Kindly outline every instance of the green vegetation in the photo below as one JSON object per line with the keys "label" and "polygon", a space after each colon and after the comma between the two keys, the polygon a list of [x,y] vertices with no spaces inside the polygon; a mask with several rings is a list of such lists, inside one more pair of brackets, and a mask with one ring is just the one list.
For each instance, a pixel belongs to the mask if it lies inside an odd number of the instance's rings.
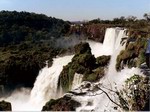
{"label": "green vegetation", "polygon": [[61,86],[65,93],[71,89],[72,85],[72,83],[74,76],[75,73],[83,74],[83,81],[88,81],[93,82],[97,81],[102,77],[104,76],[104,69],[107,65],[110,59],[110,56],[102,56],[97,58],[97,59],[91,54],[91,50],[88,43],[80,43],[80,44],[75,46],[75,53],[76,53],[72,60],[68,65],[64,66],[64,67],[59,77],[59,81],[58,85]]}
{"label": "green vegetation", "polygon": [[88,43],[80,43],[80,44],[75,46],[75,49],[76,55],[73,57],[72,62],[71,61],[68,65],[64,66],[64,67],[59,77],[59,86],[63,86],[62,87],[65,92],[71,89],[72,83],[74,76],[75,73],[83,74],[87,74],[92,72],[90,71],[95,68],[95,64],[96,60],[94,56],[91,54],[91,50]]}
{"label": "green vegetation", "polygon": [[150,82],[149,77],[145,77],[141,76],[134,74],[136,75],[134,75],[128,79],[126,80],[125,84],[124,89],[119,92],[118,93],[119,98],[120,102],[121,105],[124,110],[129,111],[141,111],[148,110],[149,108],[149,94],[150,90],[149,86]]}
{"label": "green vegetation", "polygon": [[88,81],[92,82],[99,81],[99,79],[100,79],[104,76],[105,72],[105,66],[106,68],[110,60],[110,56],[108,56],[102,55],[104,56],[100,56],[96,58],[96,69],[94,69],[93,68],[92,73],[84,75],[83,80],[84,81]]}
{"label": "green vegetation", "polygon": [[110,56],[108,56],[102,55],[104,56],[100,56],[96,58],[96,62],[98,66],[102,66],[102,67],[107,65],[110,60]]}
{"label": "green vegetation", "polygon": [[141,19],[137,19],[135,16],[131,16],[127,17],[122,16],[119,18],[115,18],[112,20],[105,20],[99,19],[101,18],[91,20],[91,21],[81,23],[84,24],[81,26],[77,24],[77,25],[71,27],[70,30],[70,34],[78,32],[78,34],[82,34],[89,38],[90,39],[92,39],[96,41],[103,42],[106,28],[113,27],[122,27],[128,29],[129,38],[130,37],[142,37],[140,38],[146,37],[150,37],[150,13],[146,13],[142,16],[145,18]]}
{"label": "green vegetation", "polygon": [[9,88],[10,89],[15,87],[19,85],[22,86],[28,87],[32,87],[35,80],[39,72],[39,70],[45,66],[45,61],[48,60],[49,66],[51,66],[52,60],[52,58],[56,56],[60,50],[59,49],[55,49],[49,46],[48,43],[44,42],[38,42],[34,43],[30,42],[26,42],[16,45],[11,45],[4,48],[1,48],[0,51],[1,56],[0,59],[0,85],[4,85],[4,86]]}
{"label": "green vegetation", "polygon": [[67,50],[60,48],[57,47],[57,39],[62,37],[62,36],[66,35],[69,30],[70,26],[69,22],[62,21],[64,20],[48,17],[45,15],[25,12],[7,11],[1,11],[0,14],[0,85],[4,86],[5,89],[9,89],[10,90],[15,88],[16,87],[21,86],[28,87],[32,87],[35,80],[39,72],[39,70],[45,66],[45,61],[48,60],[49,64],[50,67],[52,63],[52,58],[61,53],[63,53]]}
{"label": "green vegetation", "polygon": [[119,27],[125,27],[131,30],[144,31],[142,32],[149,33],[150,29],[150,13],[146,13],[143,15],[144,19],[136,19],[138,18],[134,16],[130,16],[126,17],[122,16],[119,18],[115,18],[112,20],[101,20],[100,18],[96,19],[94,19],[86,23],[87,25],[94,24],[112,25],[110,26],[114,27],[112,26],[116,27],[114,26]]}
{"label": "green vegetation", "polygon": [[[145,55],[145,51],[147,43],[147,38],[135,38],[135,41],[133,42],[128,41],[127,45],[126,46],[125,50],[121,51],[117,58],[116,68],[117,70],[121,70],[125,64],[126,65],[130,68],[133,67],[138,67],[143,63],[144,63],[146,59]],[[130,40],[130,38],[127,39]]]}
{"label": "green vegetation", "polygon": [[23,41],[31,41],[48,40],[52,38],[50,37],[54,37],[57,38],[64,35],[68,32],[70,26],[69,23],[62,20],[50,17],[45,16],[47,15],[24,12],[20,12],[12,11],[13,12],[7,11],[1,11],[0,14],[0,46],[5,46],[11,44],[17,44]]}
{"label": "green vegetation", "polygon": [[87,81],[94,82],[99,81],[104,75],[105,74],[104,67],[99,67],[95,69],[92,71],[93,72],[85,75],[84,74],[83,81]]}

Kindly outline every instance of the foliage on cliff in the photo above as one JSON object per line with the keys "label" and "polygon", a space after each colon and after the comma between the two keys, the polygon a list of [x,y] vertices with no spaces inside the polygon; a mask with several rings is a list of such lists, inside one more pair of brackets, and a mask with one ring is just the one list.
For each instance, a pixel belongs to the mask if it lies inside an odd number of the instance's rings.
{"label": "foliage on cliff", "polygon": [[119,70],[121,70],[126,64],[129,68],[134,67],[139,67],[144,61],[145,63],[145,54],[147,42],[147,39],[145,38],[135,38],[133,42],[132,43],[131,38],[129,38],[129,40],[124,51],[123,49],[120,53],[117,58],[116,69]]}
{"label": "foliage on cliff", "polygon": [[129,111],[144,111],[144,110],[148,111],[149,109],[149,100],[150,96],[149,98],[150,88],[150,82],[149,77],[145,77],[141,76],[134,74],[136,75],[134,75],[126,80],[124,88],[119,92],[118,93],[119,98],[120,102],[121,105],[124,110]]}
{"label": "foliage on cliff", "polygon": [[60,53],[65,51],[65,50],[57,47],[57,39],[66,34],[68,31],[70,27],[70,23],[64,21],[60,19],[53,18],[42,14],[38,14],[26,12],[6,11],[1,11],[0,14],[0,85],[7,87],[10,89],[15,87],[18,86],[32,87],[40,69],[45,66],[45,61],[49,59],[49,66],[51,66],[52,60],[52,58],[59,54]]}
{"label": "foliage on cliff", "polygon": [[59,49],[55,49],[50,46],[49,47],[49,43],[43,42],[38,42],[34,43],[30,42],[26,42],[16,45],[10,45],[4,48],[5,47],[1,47],[0,50],[0,85],[2,85],[6,88],[11,89],[15,88],[17,86],[32,87],[37,76],[39,72],[39,70],[45,66],[45,61],[48,60],[49,64],[49,66],[51,66],[52,60],[52,58],[56,56],[58,53]]}
{"label": "foliage on cliff", "polygon": [[104,65],[105,67],[108,63],[110,58],[110,56],[102,56],[97,58],[97,59],[91,54],[91,50],[88,43],[80,43],[80,44],[75,46],[75,51],[76,53],[72,60],[68,65],[64,66],[62,71],[59,77],[59,86],[62,86],[63,90],[66,92],[71,89],[72,83],[74,76],[75,73],[83,74],[83,81],[92,81],[90,82],[98,81],[104,74]]}
{"label": "foliage on cliff", "polygon": [[75,72],[81,74],[86,74],[90,73],[93,68],[95,68],[95,64],[96,60],[94,56],[91,54],[91,50],[88,43],[80,43],[79,45],[75,46],[75,51],[76,53],[72,60],[73,61],[68,64],[69,65],[64,66],[62,71],[59,77],[59,86],[62,86],[65,92],[66,91],[67,91],[71,89],[72,82],[74,77]]}

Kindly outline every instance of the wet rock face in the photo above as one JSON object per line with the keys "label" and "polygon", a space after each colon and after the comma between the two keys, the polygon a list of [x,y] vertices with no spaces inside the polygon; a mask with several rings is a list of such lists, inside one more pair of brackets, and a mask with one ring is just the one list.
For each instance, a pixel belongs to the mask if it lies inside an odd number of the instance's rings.
{"label": "wet rock face", "polygon": [[80,25],[75,25],[70,28],[69,34],[75,34],[81,36],[79,35],[84,35],[90,39],[93,40],[97,41],[102,43],[104,39],[106,27],[107,28],[111,27],[109,26],[111,25],[108,25],[104,24],[106,25],[102,24],[86,24],[88,25],[78,26]]}
{"label": "wet rock face", "polygon": [[48,102],[47,102],[45,106],[43,106],[42,111],[75,111],[75,109],[81,105],[80,103],[71,99],[71,97],[65,96],[56,100],[52,99]]}
{"label": "wet rock face", "polygon": [[105,31],[108,26],[104,25],[96,24],[91,24],[93,25],[89,25],[87,28],[87,35],[88,35],[90,39],[101,42],[103,42],[105,34]]}
{"label": "wet rock face", "polygon": [[12,110],[11,103],[5,101],[1,101],[0,104],[0,111],[11,111]]}

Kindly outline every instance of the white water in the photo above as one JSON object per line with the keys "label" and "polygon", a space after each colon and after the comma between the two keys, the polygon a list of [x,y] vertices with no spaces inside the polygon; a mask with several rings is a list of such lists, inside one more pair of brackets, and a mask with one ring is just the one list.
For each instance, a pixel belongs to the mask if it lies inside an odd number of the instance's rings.
{"label": "white water", "polygon": [[[100,43],[93,41],[90,40],[89,42],[89,40],[85,42],[88,42],[91,48],[91,50],[92,54],[96,57],[103,55],[112,55],[114,52],[116,48],[117,50],[120,46],[121,39],[125,36],[125,35],[124,31],[126,31],[121,29],[121,28],[107,28],[106,31],[103,44],[101,43]],[[118,49],[117,51],[119,51]]]}
{"label": "white water", "polygon": [[32,90],[31,91],[28,89],[22,89],[21,91],[17,90],[9,97],[7,98],[5,98],[3,99],[12,103],[12,110],[15,111],[40,111],[45,103],[51,99],[52,98],[54,99],[59,97],[59,95],[61,94],[57,93],[57,88],[58,80],[61,70],[62,72],[63,66],[64,66],[68,64],[71,60],[73,56],[74,55],[68,56],[67,56],[55,58],[53,60],[53,64],[49,69],[48,66],[45,67],[40,71],[38,76],[34,84],[34,86]]}
{"label": "white water", "polygon": [[102,47],[102,43],[100,43],[90,40],[91,41],[87,40],[89,41],[85,41],[88,42],[91,49],[92,54],[96,57],[100,56],[104,53],[102,53],[103,51]]}
{"label": "white water", "polygon": [[57,92],[58,79],[61,72],[63,68],[63,66],[67,65],[71,60],[73,56],[72,54],[71,56],[67,56],[55,58],[54,57],[53,61],[54,59],[52,67],[48,68],[48,66],[47,66],[41,70],[34,84],[34,86],[31,92],[31,96],[30,98],[31,102],[35,103],[33,104],[37,104],[39,105],[40,103],[41,107],[43,105],[52,98],[54,99],[60,97],[58,93]]}
{"label": "white water", "polygon": [[72,84],[72,90],[78,87],[78,85],[79,87],[82,81],[83,77],[83,75],[82,74],[75,73],[74,78]]}
{"label": "white water", "polygon": [[107,29],[106,30],[106,31],[103,44],[103,50],[105,50],[104,55],[108,55],[113,54],[114,48],[116,41],[117,37],[118,39],[118,34],[120,33],[120,29],[118,28],[109,28]]}
{"label": "white water", "polygon": [[[74,99],[79,102],[80,102],[82,106],[76,109],[76,111],[88,111],[95,110],[95,112],[99,112],[110,111],[114,112],[115,110],[113,109],[116,105],[110,101],[110,99],[106,96],[107,95],[103,93],[101,94],[100,93],[103,91],[97,90],[96,92],[92,92],[92,93],[88,91],[87,91],[88,89],[87,90],[83,90],[81,90],[85,92],[86,91],[88,92],[88,94],[84,96],[73,96],[73,100]],[[92,85],[101,84],[100,88],[101,87],[104,91],[106,91],[111,98],[113,100],[118,103],[118,101],[117,97],[115,93],[107,89],[110,89],[116,91],[116,87],[118,91],[119,90],[124,86],[121,85],[123,85],[125,80],[135,74],[139,74],[142,75],[142,74],[138,68],[134,68],[130,69],[126,68],[122,70],[122,71],[115,74],[116,73],[112,73],[112,75],[110,75],[104,78],[99,82]],[[92,105],[88,105],[88,102],[91,102]],[[100,95],[96,95],[94,94],[100,94]],[[116,111],[118,112],[118,110]]]}
{"label": "white water", "polygon": [[[116,68],[115,68],[117,56],[118,56],[121,50],[125,49],[125,43],[122,47],[121,42],[122,38],[124,38],[126,36],[125,33],[126,35],[125,31],[127,30],[121,30],[117,28],[116,31],[117,29],[116,33],[117,31],[116,36],[113,37],[117,37],[113,39],[115,40],[113,47],[113,50],[109,52],[112,52],[111,58],[108,70],[107,74],[104,76],[108,77],[107,76],[112,74],[113,72],[114,74],[117,73]],[[105,37],[108,38],[110,37]],[[107,44],[109,45],[108,42]]]}
{"label": "white water", "polygon": [[[99,84],[102,89],[106,91],[111,98],[113,100],[118,103],[118,100],[116,94],[110,90],[116,91],[116,89],[119,90],[123,87],[122,86],[127,78],[129,78],[133,75],[135,74],[139,74],[142,75],[142,74],[139,69],[140,68],[134,68],[130,69],[126,68],[121,71],[122,72],[117,72],[115,68],[117,55],[119,54],[121,50],[125,48],[125,44],[123,47],[121,44],[121,40],[125,35],[125,30],[124,30],[117,28],[109,28],[111,29],[107,29],[105,36],[104,42],[102,47],[103,49],[106,48],[104,54],[112,54],[111,57],[110,63],[108,67],[108,70],[105,75],[97,84],[95,82],[94,86],[95,85]],[[88,96],[90,95],[82,96],[73,96],[73,98],[81,103],[82,105],[81,107],[77,108],[77,111],[87,111],[95,110],[96,112],[107,111],[116,111],[113,109],[116,105],[110,101],[110,100],[101,90],[97,90],[94,94],[99,94],[101,95]],[[91,102],[91,105],[88,105],[88,102]],[[87,92],[90,94],[88,90]],[[110,48],[107,47],[109,46]]]}
{"label": "white water", "polygon": [[27,88],[20,88],[22,89],[18,89],[14,91],[11,95],[12,96],[10,96],[6,98],[2,98],[1,100],[3,100],[11,102],[12,106],[12,110],[15,111],[37,111],[41,108],[37,107],[29,102],[30,98],[30,92],[31,90]]}
{"label": "white water", "polygon": [[[29,89],[23,89],[22,91],[18,91],[14,92],[11,96],[5,99],[6,101],[10,101],[12,103],[12,107],[13,111],[24,111],[28,110],[33,111],[41,110],[43,105],[51,98],[56,98],[60,95],[56,93],[58,80],[59,75],[62,70],[63,66],[67,65],[71,60],[73,56],[65,56],[63,57],[55,58],[52,67],[48,68],[47,66],[41,70],[32,90],[31,92]],[[135,73],[139,74],[140,72],[138,68],[134,68],[130,69],[126,68],[120,72],[117,73],[115,69],[116,59],[116,58],[119,53],[119,52],[125,47],[120,44],[122,38],[124,37],[125,31],[120,29],[121,28],[108,28],[106,32],[104,42],[103,44],[92,41],[87,41],[90,45],[93,54],[97,57],[101,55],[112,55],[108,70],[104,78],[102,79],[101,79],[99,83],[102,83],[102,87],[107,87],[102,89],[109,93],[113,100],[116,100],[113,93],[109,91],[105,88],[108,88],[114,90],[116,86],[118,90],[119,89],[121,88],[125,80]],[[74,96],[73,98],[78,101],[81,102],[82,106],[78,108],[77,107],[77,111],[82,110],[90,110],[94,109],[96,111],[112,110],[113,111],[114,104],[109,100],[105,94],[100,94],[102,95],[90,96]],[[79,77],[79,74],[75,74],[72,86],[72,89],[77,88],[77,86],[81,84],[82,79],[81,74]],[[87,107],[87,102],[90,102],[88,101],[92,102],[92,105],[88,106]],[[102,91],[98,91],[96,92],[100,92]]]}

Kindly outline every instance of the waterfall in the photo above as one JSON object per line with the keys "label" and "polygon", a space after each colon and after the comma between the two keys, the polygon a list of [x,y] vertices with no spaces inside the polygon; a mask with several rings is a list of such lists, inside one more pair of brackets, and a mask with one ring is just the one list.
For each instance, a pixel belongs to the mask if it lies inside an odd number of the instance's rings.
{"label": "waterfall", "polygon": [[76,88],[81,84],[83,76],[82,74],[75,73],[74,78],[72,84],[72,90]]}
{"label": "waterfall", "polygon": [[[115,35],[116,37],[117,38],[113,40],[117,40],[114,42],[113,49],[111,52],[113,52],[111,56],[111,58],[108,70],[107,74],[110,75],[113,73],[115,74],[116,72],[117,74],[116,69],[117,68],[115,68],[117,56],[119,55],[120,51],[124,49],[125,47],[125,43],[123,46],[121,43],[122,37],[123,39],[126,35],[125,36],[126,32],[124,31],[127,31],[122,29],[116,28],[117,32],[117,35]],[[109,45],[108,42],[107,44]]]}
{"label": "waterfall", "polygon": [[[115,68],[116,63],[116,59],[121,50],[123,50],[125,47],[125,43],[123,46],[121,43],[122,38],[124,38],[126,30],[119,28],[108,28],[106,31],[105,38],[102,46],[103,50],[104,51],[100,53],[103,54],[111,54],[111,59],[108,67],[108,71],[106,72],[104,77],[97,83],[93,83],[93,85],[95,85],[100,84],[102,89],[106,91],[113,101],[118,102],[116,94],[110,90],[116,91],[116,89],[119,90],[121,89],[123,84],[124,84],[125,80],[135,74],[142,74],[138,68],[131,68],[133,69],[126,68],[121,71],[122,72],[117,72]],[[102,91],[101,90],[97,90],[96,93],[93,92],[92,94],[100,94],[91,96],[87,95],[83,96],[73,96],[73,99],[80,102],[82,106],[76,109],[76,111],[99,111],[97,112],[104,111],[115,111],[113,107],[117,106],[116,105],[110,101],[106,94],[102,93]],[[87,92],[90,94],[90,93],[88,90]],[[90,103],[91,105],[88,104]],[[98,47],[97,49],[99,49]]]}
{"label": "waterfall", "polygon": [[111,55],[113,51],[113,49],[116,33],[115,34],[116,30],[113,28],[107,28],[106,31],[103,44],[101,43],[90,40],[86,40],[86,42],[88,42],[91,49],[91,53],[97,58],[98,56],[105,55]]}
{"label": "waterfall", "polygon": [[118,27],[116,28],[107,28],[105,33],[103,45],[102,43],[100,43],[93,41],[90,40],[89,42],[89,40],[85,42],[88,42],[91,48],[91,50],[92,54],[96,57],[103,55],[112,55],[114,52],[115,51],[120,47],[122,47],[120,43],[122,39],[125,35],[125,31],[127,30],[122,29]]}
{"label": "waterfall", "polygon": [[107,28],[106,31],[103,44],[103,50],[106,52],[103,52],[103,55],[109,55],[113,53],[114,48],[117,37],[118,39],[118,35],[120,31],[120,29],[118,28]]}
{"label": "waterfall", "polygon": [[41,110],[43,106],[48,101],[52,98],[54,99],[59,97],[59,95],[61,94],[57,93],[57,88],[58,80],[60,73],[65,65],[66,65],[70,62],[73,57],[73,55],[69,56],[59,57],[53,59],[53,63],[51,67],[46,66],[40,71],[38,77],[37,77],[33,87],[32,90],[25,88],[20,89],[22,90],[15,90],[10,97],[6,98],[4,98],[0,99],[1,100],[5,100],[11,102],[12,106],[12,110],[15,111],[41,111]]}
{"label": "waterfall", "polygon": [[59,94],[57,92],[58,79],[61,72],[63,68],[63,66],[67,65],[71,60],[73,56],[72,54],[71,56],[67,56],[56,58],[54,58],[53,65],[49,68],[47,67],[49,66],[47,66],[41,70],[34,84],[34,86],[31,92],[31,96],[30,99],[32,103],[36,104],[40,104],[41,106],[43,105],[52,98],[54,99],[59,97]]}
{"label": "waterfall", "polygon": [[[52,98],[56,98],[60,97],[60,94],[56,92],[57,88],[58,80],[60,73],[65,65],[66,65],[70,62],[73,57],[73,55],[69,56],[67,56],[54,58],[53,63],[54,64],[50,67],[47,66],[42,69],[39,73],[38,77],[37,77],[32,90],[26,88],[21,90],[22,91],[16,90],[10,97],[3,99],[12,103],[12,107],[13,111],[27,111],[25,110],[32,111],[37,111],[41,110],[43,105],[49,100]],[[123,69],[121,72],[117,72],[115,68],[117,55],[119,54],[121,50],[125,48],[125,43],[122,47],[121,42],[122,38],[124,38],[126,30],[119,28],[107,28],[103,44],[97,42],[91,41],[86,41],[90,44],[92,54],[96,57],[103,55],[111,55],[111,59],[108,67],[108,71],[105,74],[105,75],[98,83],[100,83],[105,91],[109,94],[112,99],[116,101],[115,94],[111,92],[107,89],[111,89],[115,91],[115,88],[120,89],[125,80],[135,73],[137,74],[141,74],[139,69],[137,68],[128,69],[128,68]],[[84,110],[82,111],[90,110],[101,111],[110,110],[114,111],[113,109],[114,105],[108,98],[105,94],[100,94],[102,95],[88,96],[89,95],[81,96],[73,96],[72,98],[80,102],[82,105],[81,107],[77,108],[77,111]],[[82,81],[83,75],[75,73],[74,78],[72,84],[72,90],[73,90],[79,86],[81,86],[80,85]],[[92,83],[93,85],[98,84],[96,83]],[[101,92],[99,89],[97,92]],[[90,106],[89,104],[90,101]]]}

